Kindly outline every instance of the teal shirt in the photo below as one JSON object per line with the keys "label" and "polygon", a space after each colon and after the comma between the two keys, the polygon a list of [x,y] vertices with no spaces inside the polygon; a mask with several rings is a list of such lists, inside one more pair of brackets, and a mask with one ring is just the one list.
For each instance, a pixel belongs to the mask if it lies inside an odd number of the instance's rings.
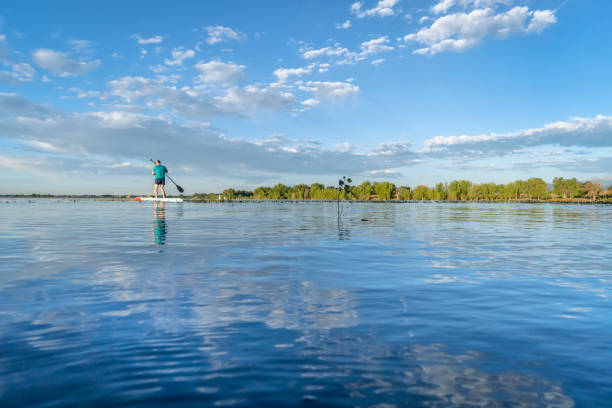
{"label": "teal shirt", "polygon": [[156,178],[165,178],[165,173],[169,172],[168,171],[165,166],[160,164],[161,165],[156,165],[153,169]]}

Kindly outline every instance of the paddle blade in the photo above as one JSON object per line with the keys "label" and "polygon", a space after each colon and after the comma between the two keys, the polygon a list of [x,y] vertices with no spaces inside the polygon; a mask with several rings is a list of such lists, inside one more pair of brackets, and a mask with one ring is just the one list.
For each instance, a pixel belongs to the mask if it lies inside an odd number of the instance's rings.
{"label": "paddle blade", "polygon": [[184,190],[181,186],[177,185],[176,186],[177,188],[180,193],[183,193],[184,191]]}

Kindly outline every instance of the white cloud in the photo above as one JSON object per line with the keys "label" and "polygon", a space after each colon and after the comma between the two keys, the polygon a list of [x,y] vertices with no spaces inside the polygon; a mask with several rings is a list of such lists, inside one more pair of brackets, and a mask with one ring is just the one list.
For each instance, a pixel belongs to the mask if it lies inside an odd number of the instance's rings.
{"label": "white cloud", "polygon": [[152,37],[148,38],[142,38],[139,34],[135,34],[131,36],[131,38],[135,39],[138,43],[143,45],[150,44],[158,44],[162,42],[163,41],[163,37],[159,35],[156,35]]}
{"label": "white cloud", "polygon": [[553,11],[549,10],[537,10],[533,12],[533,17],[526,31],[530,33],[533,32],[540,33],[549,25],[556,23],[557,21]]}
{"label": "white cloud", "polygon": [[446,13],[446,11],[454,5],[455,1],[456,0],[439,0],[441,1],[432,7],[432,11],[436,14]]}
{"label": "white cloud", "polygon": [[333,47],[324,47],[319,49],[309,50],[303,50],[302,53],[303,58],[308,59],[314,59],[319,58],[324,56],[328,57],[343,58],[352,58],[353,54],[347,48],[341,47],[338,43]]}
{"label": "white cloud", "polygon": [[524,148],[547,145],[570,146],[595,148],[602,147],[612,147],[612,116],[599,115],[592,118],[574,118],[568,122],[556,122],[548,124],[543,127],[507,133],[493,133],[473,136],[465,135],[445,137],[440,136],[429,139],[424,142],[424,152],[441,153],[473,153],[486,155],[493,154],[501,154]]}
{"label": "white cloud", "polygon": [[360,90],[358,86],[349,83],[343,82],[317,81],[312,81],[304,82],[298,81],[297,84],[300,90],[307,92],[312,92],[319,99],[335,100],[357,95]]}
{"label": "white cloud", "polygon": [[555,22],[554,12],[550,10],[541,10],[531,11],[526,7],[515,7],[505,12],[497,13],[491,8],[473,10],[469,13],[460,13],[450,14],[439,18],[432,23],[430,27],[423,28],[416,33],[407,35],[402,39],[406,42],[415,41],[426,46],[415,50],[414,54],[434,54],[444,51],[453,51],[460,52],[476,46],[487,36],[494,36],[504,38],[513,34],[537,32],[541,32],[545,27]]}
{"label": "white cloud", "polygon": [[464,7],[472,6],[475,8],[480,8],[493,7],[498,4],[502,4],[508,6],[512,4],[515,0],[459,0],[459,3]]}
{"label": "white cloud", "polygon": [[179,47],[172,50],[171,55],[172,53],[172,59],[165,59],[165,64],[171,66],[181,66],[185,60],[191,58],[195,56],[195,52],[190,49],[184,49],[183,47]]}
{"label": "white cloud", "polygon": [[320,104],[320,102],[319,100],[314,98],[309,98],[311,99],[307,99],[301,102],[302,105],[307,107],[312,108]]}
{"label": "white cloud", "polygon": [[201,62],[195,65],[195,68],[201,71],[199,78],[201,82],[228,84],[232,84],[244,78],[245,76],[243,71],[246,67],[243,65],[238,65],[232,62],[212,61],[204,63]]}
{"label": "white cloud", "polygon": [[218,104],[220,111],[230,115],[243,115],[247,114],[251,111],[260,109],[265,110],[269,110],[290,109],[295,103],[295,99],[294,95],[288,92],[276,92],[268,88],[249,85],[242,88],[238,87],[229,88],[224,95],[215,97],[214,100]]}
{"label": "white cloud", "polygon": [[345,30],[350,28],[351,26],[351,21],[349,20],[347,20],[343,23],[338,23],[334,26],[338,29],[345,29]]}
{"label": "white cloud", "polygon": [[[498,4],[508,5],[512,4],[513,0],[458,0],[459,4],[465,8],[472,6],[475,8],[479,8],[494,7]],[[457,0],[440,0],[437,4],[432,7],[432,11],[436,14],[441,14],[445,13],[452,7],[457,3]]]}
{"label": "white cloud", "polygon": [[361,51],[360,55],[365,57],[371,55],[383,52],[391,51],[395,48],[386,44],[390,43],[386,35],[381,37],[364,42],[361,45]]}
{"label": "white cloud", "polygon": [[385,59],[376,59],[371,62],[372,65],[377,66],[383,63],[384,61],[385,63]]}
{"label": "white cloud", "polygon": [[398,178],[402,176],[403,175],[399,172],[391,169],[385,169],[381,170],[373,170],[369,172],[369,175],[375,178],[381,178],[385,179],[394,178]]}
{"label": "white cloud", "polygon": [[[16,95],[0,94],[0,122],[0,134],[3,139],[12,139],[50,150],[65,152],[62,163],[55,162],[55,172],[70,171],[75,175],[90,173],[97,164],[92,156],[103,158],[110,169],[113,163],[131,163],[131,166],[116,166],[112,171],[125,171],[142,175],[140,164],[144,145],[150,154],[157,157],[162,154],[166,163],[180,163],[193,169],[197,172],[206,171],[207,175],[244,178],[246,173],[252,177],[255,172],[273,177],[289,174],[360,174],[371,170],[390,168],[389,162],[396,166],[406,163],[406,155],[395,158],[376,154],[359,154],[352,151],[323,149],[319,143],[292,139],[282,136],[275,136],[268,140],[252,142],[224,137],[208,126],[181,125],[162,117],[154,117],[139,113],[122,111],[98,111],[86,113],[66,113],[54,111]],[[242,91],[256,98],[268,96],[266,90],[250,88]],[[0,157],[0,166],[18,165],[21,161]],[[46,157],[39,155],[36,160],[45,161]]]}
{"label": "white cloud", "polygon": [[0,34],[0,62],[8,63],[6,62],[8,62],[6,58],[9,53],[9,51],[6,45],[6,36]]}
{"label": "white cloud", "polygon": [[316,65],[312,64],[308,66],[300,68],[281,68],[274,70],[274,74],[280,82],[286,82],[290,76],[301,76],[306,75],[311,73],[313,68]]}
{"label": "white cloud", "polygon": [[394,8],[399,2],[399,0],[379,0],[377,4],[373,7],[368,9],[364,9],[364,2],[360,1],[354,2],[351,6],[350,10],[354,14],[359,18],[370,17],[385,17],[394,15],[396,11]]}
{"label": "white cloud", "polygon": [[107,96],[102,93],[103,92],[97,91],[86,91],[79,88],[74,87],[69,89],[69,91],[76,93],[76,97],[80,99],[87,98],[94,98],[103,100],[108,98],[107,97]]}
{"label": "white cloud", "polygon": [[58,76],[65,77],[85,74],[100,65],[100,60],[86,61],[79,61],[71,59],[64,53],[48,49],[38,49],[33,54],[33,60],[38,66]]}
{"label": "white cloud", "polygon": [[[387,36],[382,36],[377,38],[361,43],[359,52],[351,51],[337,43],[333,45],[317,49],[309,49],[305,48],[300,50],[303,58],[308,60],[315,59],[327,58],[337,65],[354,64],[359,61],[365,60],[369,56],[379,53],[393,50],[395,48],[389,45],[389,40]],[[319,72],[324,72],[329,68],[329,64],[319,64],[324,69]]]}
{"label": "white cloud", "polygon": [[138,101],[144,101],[149,108],[156,109],[170,109],[176,114],[188,118],[195,118],[208,117],[221,114],[218,108],[213,104],[201,98],[196,94],[187,90],[165,85],[157,81],[142,77],[124,77],[110,82],[109,83],[109,93],[114,96],[121,98],[126,102],[131,103]]}
{"label": "white cloud", "polygon": [[68,43],[73,51],[77,53],[90,53],[92,50],[93,44],[91,41],[87,40],[83,40],[73,39],[75,40],[70,40]]}
{"label": "white cloud", "polygon": [[[217,95],[213,94],[201,87],[186,87],[178,88],[167,84],[162,80],[157,80],[141,77],[123,77],[123,78],[109,82],[109,94],[119,98],[128,103],[142,102],[150,109],[168,111],[177,116],[184,119],[200,119],[215,116],[225,116],[246,117],[258,110],[274,110],[285,109],[290,110],[295,103],[295,98],[290,92],[280,92],[268,87],[250,85],[243,87],[233,86],[217,90]],[[213,75],[209,79],[228,80],[232,78],[221,71],[214,73],[212,69],[209,74]]]}
{"label": "white cloud", "polygon": [[16,83],[31,82],[35,78],[36,72],[29,64],[25,63],[17,63],[12,65],[10,71],[6,70],[0,71],[0,82],[11,83]]}
{"label": "white cloud", "polygon": [[220,26],[209,26],[205,28],[205,29],[208,34],[207,43],[211,45],[232,40],[241,42],[246,40],[246,36],[245,34],[228,27]]}

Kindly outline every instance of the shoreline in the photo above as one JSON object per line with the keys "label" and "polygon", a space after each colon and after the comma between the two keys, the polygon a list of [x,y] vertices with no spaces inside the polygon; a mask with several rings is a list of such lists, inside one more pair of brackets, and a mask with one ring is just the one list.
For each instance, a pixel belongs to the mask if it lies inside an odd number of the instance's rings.
{"label": "shoreline", "polygon": [[[463,203],[510,204],[559,204],[566,205],[570,204],[577,205],[612,205],[612,198],[604,198],[593,200],[578,199],[562,200],[531,200],[527,199],[509,200],[409,200],[400,200],[396,199],[386,200],[381,200],[377,199],[371,200],[340,200],[341,203],[365,203],[382,204],[386,203],[397,204],[422,203],[452,203],[456,204]],[[140,202],[134,199],[138,196],[127,195],[123,196],[99,195],[53,195],[33,194],[31,195],[8,194],[4,195],[0,195],[0,202],[3,200],[61,200],[77,202],[82,200],[87,201],[130,202]],[[238,203],[282,203],[291,204],[308,202],[331,203],[338,203],[338,200],[310,199],[247,199],[243,198],[230,200],[225,199],[221,200],[207,200],[190,196],[173,196],[168,195],[169,198],[183,198],[184,202],[199,203],[221,203],[225,204]]]}

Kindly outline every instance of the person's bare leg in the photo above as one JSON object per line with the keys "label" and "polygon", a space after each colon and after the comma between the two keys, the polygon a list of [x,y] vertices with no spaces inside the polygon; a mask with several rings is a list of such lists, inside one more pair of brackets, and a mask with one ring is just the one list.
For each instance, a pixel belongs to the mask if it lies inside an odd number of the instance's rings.
{"label": "person's bare leg", "polygon": [[154,191],[155,195],[155,199],[159,198],[158,197],[158,184],[155,184]]}
{"label": "person's bare leg", "polygon": [[163,197],[164,198],[166,198],[166,195],[164,185],[162,185],[164,184],[160,185]]}

